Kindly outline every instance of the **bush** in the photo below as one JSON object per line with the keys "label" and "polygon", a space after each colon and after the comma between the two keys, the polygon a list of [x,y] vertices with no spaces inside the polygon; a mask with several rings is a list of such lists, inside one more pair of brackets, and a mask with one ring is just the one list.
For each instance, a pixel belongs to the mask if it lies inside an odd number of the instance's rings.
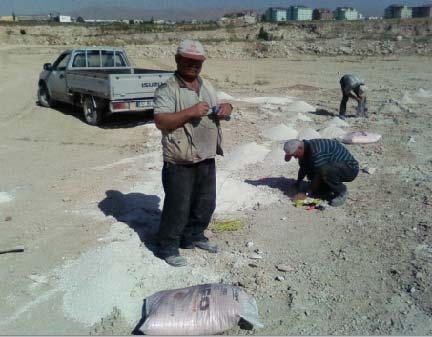
{"label": "bush", "polygon": [[25,35],[26,34],[26,30],[24,29],[20,29],[20,31],[21,35]]}

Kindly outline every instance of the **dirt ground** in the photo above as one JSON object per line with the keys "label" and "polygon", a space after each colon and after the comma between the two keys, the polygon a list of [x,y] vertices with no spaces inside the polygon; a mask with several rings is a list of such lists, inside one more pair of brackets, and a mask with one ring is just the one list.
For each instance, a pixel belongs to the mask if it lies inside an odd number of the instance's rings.
{"label": "dirt ground", "polygon": [[[154,256],[151,250],[151,240],[157,227],[163,196],[160,179],[161,159],[160,133],[147,116],[112,116],[100,127],[85,125],[77,108],[63,106],[53,110],[36,105],[36,83],[43,63],[53,61],[63,47],[1,44],[0,49],[0,100],[2,104],[0,115],[0,250],[24,246],[25,252],[0,255],[0,331],[4,334],[130,334],[140,318],[143,299],[159,290],[178,288],[208,282],[220,282],[239,285],[256,298],[264,329],[250,331],[234,329],[227,334],[289,335],[432,335],[432,196],[431,191],[432,127],[432,61],[428,56],[354,57],[328,57],[308,56],[251,60],[208,59],[202,72],[220,91],[233,97],[234,119],[223,124],[227,157],[218,159],[218,207],[214,219],[242,220],[243,228],[233,232],[211,233],[211,239],[220,245],[221,252],[215,255],[199,251],[183,251],[189,262],[186,268],[172,268]],[[310,211],[295,208],[290,200],[297,169],[297,163],[286,164],[280,158],[282,141],[266,138],[262,132],[283,124],[301,130],[308,128],[319,130],[332,120],[340,101],[339,79],[343,73],[357,73],[367,82],[370,119],[348,118],[346,130],[365,130],[382,134],[382,140],[375,144],[347,146],[365,170],[349,185],[350,199],[344,207]],[[290,98],[316,106],[316,111],[300,111],[312,121],[295,120],[299,111],[286,111],[276,98]],[[173,69],[173,57],[153,59],[132,55],[135,65]],[[292,271],[282,272],[275,267],[284,264]],[[251,259],[256,249],[261,251],[261,259]]]}

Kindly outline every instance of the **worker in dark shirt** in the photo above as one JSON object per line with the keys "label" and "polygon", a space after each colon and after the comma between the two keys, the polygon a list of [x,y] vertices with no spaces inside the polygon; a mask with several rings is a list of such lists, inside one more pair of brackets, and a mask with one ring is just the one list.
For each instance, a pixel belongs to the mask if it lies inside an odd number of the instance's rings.
{"label": "worker in dark shirt", "polygon": [[346,108],[349,98],[352,98],[356,100],[358,104],[357,109],[357,116],[367,117],[366,95],[364,82],[355,75],[348,74],[341,77],[340,84],[343,96],[340,105],[339,112],[339,116],[342,120],[346,118]]}
{"label": "worker in dark shirt", "polygon": [[359,172],[359,163],[342,144],[333,139],[321,139],[303,140],[294,139],[287,141],[284,145],[285,157],[285,161],[289,161],[293,157],[299,160],[299,170],[296,185],[297,189],[306,176],[311,182],[306,194],[300,193],[295,197],[298,199],[304,199],[309,193],[315,195],[326,195],[325,197],[330,200],[330,205],[337,207],[343,205],[347,199],[348,195],[347,187],[342,182],[351,182],[356,178]]}

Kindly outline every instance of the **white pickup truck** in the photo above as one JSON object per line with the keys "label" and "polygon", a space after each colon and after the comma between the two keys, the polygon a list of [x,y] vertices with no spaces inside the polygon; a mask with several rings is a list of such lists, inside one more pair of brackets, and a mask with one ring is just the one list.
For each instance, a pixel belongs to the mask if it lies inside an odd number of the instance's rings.
{"label": "white pickup truck", "polygon": [[47,107],[53,107],[58,101],[82,107],[85,121],[91,125],[98,125],[105,114],[129,111],[144,111],[153,109],[153,99],[156,88],[167,80],[174,73],[170,71],[143,69],[131,67],[124,50],[118,48],[88,47],[77,49],[67,50],[62,53],[53,64],[45,63],[38,82],[38,100],[40,105]]}

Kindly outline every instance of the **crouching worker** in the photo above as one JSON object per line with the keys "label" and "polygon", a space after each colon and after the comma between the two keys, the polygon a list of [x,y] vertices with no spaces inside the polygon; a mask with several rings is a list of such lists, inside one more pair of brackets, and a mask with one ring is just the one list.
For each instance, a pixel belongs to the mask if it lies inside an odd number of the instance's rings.
{"label": "crouching worker", "polygon": [[363,81],[356,76],[348,74],[343,76],[340,81],[340,84],[343,96],[340,105],[339,112],[339,116],[342,120],[346,118],[346,109],[349,98],[352,98],[356,100],[358,104],[357,109],[357,117],[367,117],[366,94],[366,88]]}
{"label": "crouching worker", "polygon": [[321,139],[303,140],[293,139],[288,141],[284,145],[285,157],[285,161],[290,161],[292,157],[298,159],[299,165],[298,178],[296,184],[297,190],[299,190],[300,184],[306,176],[311,181],[306,194],[302,193],[297,194],[296,199],[304,199],[308,194],[317,195],[329,200],[331,206],[337,207],[343,205],[347,199],[348,195],[347,187],[342,182],[351,182],[356,178],[359,172],[359,163],[342,144],[335,140],[331,139]]}

